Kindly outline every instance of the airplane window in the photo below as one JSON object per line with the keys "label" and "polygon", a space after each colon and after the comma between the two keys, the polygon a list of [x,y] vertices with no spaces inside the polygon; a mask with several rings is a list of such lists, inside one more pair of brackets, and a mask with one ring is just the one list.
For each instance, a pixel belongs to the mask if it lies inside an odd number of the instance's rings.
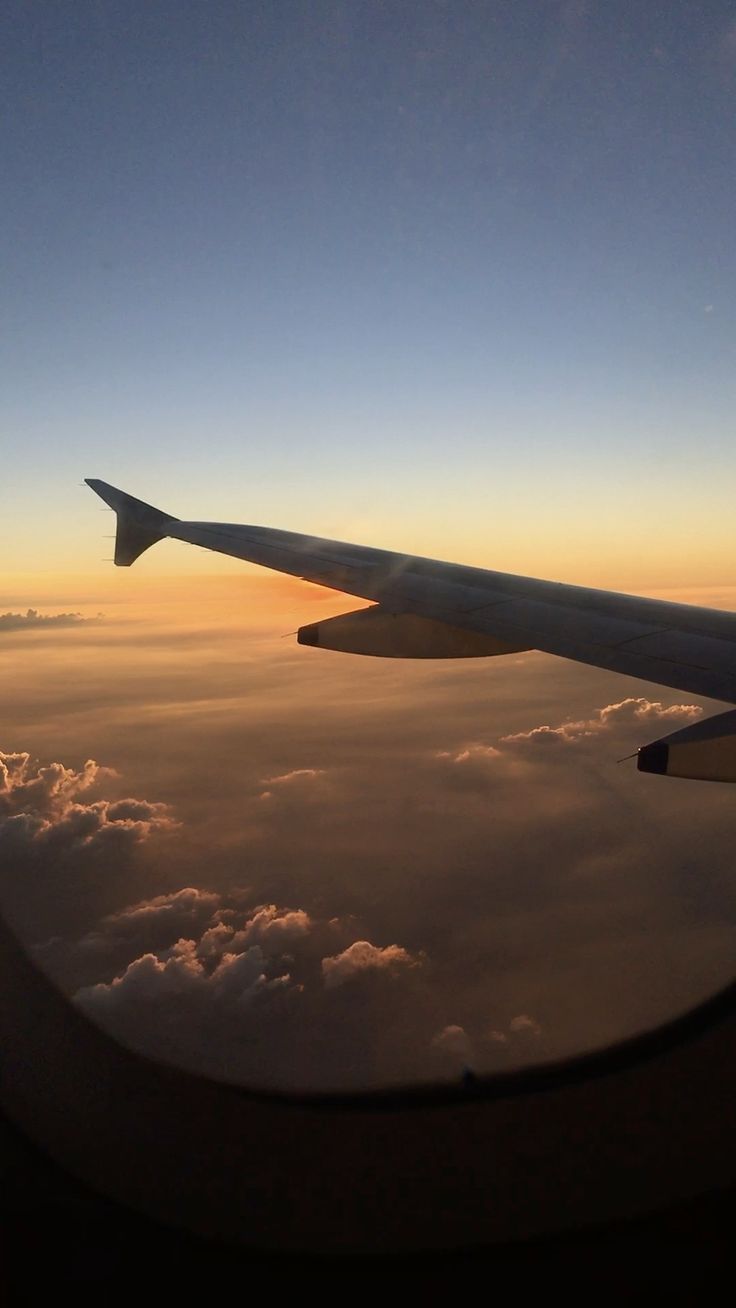
{"label": "airplane window", "polygon": [[[734,977],[733,790],[727,784],[637,771],[635,752],[736,703],[733,557],[733,113],[736,34],[729,5],[621,8],[589,4],[377,4],[152,6],[131,0],[74,10],[10,3],[5,57],[12,110],[4,171],[9,353],[1,510],[4,574],[0,596],[0,907],[37,963],[95,1024],[160,1061],[254,1088],[322,1092],[466,1082],[600,1048],[676,1016]],[[721,611],[706,632],[703,618],[561,606],[558,592],[512,589],[521,575]],[[494,582],[385,565],[335,541],[502,572]],[[162,511],[118,523],[80,478],[103,478]],[[241,556],[230,558],[212,522],[299,532],[300,543],[239,536]],[[351,617],[340,648],[319,644],[319,624],[379,599],[382,627]]]}

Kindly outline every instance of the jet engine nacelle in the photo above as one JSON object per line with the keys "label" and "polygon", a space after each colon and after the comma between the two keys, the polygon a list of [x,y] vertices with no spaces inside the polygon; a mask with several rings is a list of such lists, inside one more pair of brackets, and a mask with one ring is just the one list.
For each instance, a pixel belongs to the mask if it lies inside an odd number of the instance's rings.
{"label": "jet engine nacelle", "polygon": [[693,779],[736,782],[736,709],[697,722],[640,749],[637,757],[639,770],[664,775]]}
{"label": "jet engine nacelle", "polygon": [[447,658],[496,656],[520,651],[525,647],[502,641],[492,636],[455,627],[442,621],[408,613],[393,613],[375,605],[302,627],[297,632],[298,643],[338,651],[380,657],[403,658]]}

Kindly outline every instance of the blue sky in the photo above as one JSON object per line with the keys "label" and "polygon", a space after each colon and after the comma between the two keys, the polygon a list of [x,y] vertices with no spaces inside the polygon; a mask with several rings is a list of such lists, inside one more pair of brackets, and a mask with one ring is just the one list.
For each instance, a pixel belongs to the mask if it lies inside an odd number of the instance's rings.
{"label": "blue sky", "polygon": [[85,475],[102,476],[181,515],[253,520],[542,573],[552,566],[591,582],[580,558],[598,558],[610,584],[619,548],[623,577],[649,548],[656,560],[641,582],[673,581],[664,553],[701,566],[703,581],[732,581],[730,513],[736,467],[733,412],[736,395],[735,196],[736,22],[731,4],[469,3],[125,3],[10,3],[4,8],[1,241],[4,318],[0,547],[11,568],[85,572],[99,568],[96,509],[75,484]]}

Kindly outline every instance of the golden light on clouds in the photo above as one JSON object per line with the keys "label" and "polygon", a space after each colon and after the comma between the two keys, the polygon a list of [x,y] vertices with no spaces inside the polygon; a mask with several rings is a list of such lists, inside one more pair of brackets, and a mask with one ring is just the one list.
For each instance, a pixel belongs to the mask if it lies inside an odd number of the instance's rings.
{"label": "golden light on clouds", "polygon": [[[171,1025],[171,1057],[237,1079],[279,1084],[346,1085],[457,1075],[468,1059],[480,1072],[600,1044],[679,1009],[729,976],[736,931],[736,905],[731,887],[732,803],[728,789],[642,776],[618,759],[702,706],[680,695],[534,653],[491,659],[437,661],[374,660],[299,647],[288,633],[304,622],[353,607],[354,600],[285,578],[249,575],[159,579],[128,573],[104,579],[28,580],[3,594],[0,610],[19,617],[0,632],[5,694],[1,751],[29,755],[27,778],[57,762],[75,776],[90,758],[103,768],[90,788],[69,795],[65,811],[42,809],[37,785],[0,825],[4,853],[3,902],[46,967],[122,1038],[153,1049],[162,1020]],[[282,923],[255,940],[253,923]],[[278,934],[298,922],[304,929],[287,941]],[[324,982],[337,959],[341,984]]]}

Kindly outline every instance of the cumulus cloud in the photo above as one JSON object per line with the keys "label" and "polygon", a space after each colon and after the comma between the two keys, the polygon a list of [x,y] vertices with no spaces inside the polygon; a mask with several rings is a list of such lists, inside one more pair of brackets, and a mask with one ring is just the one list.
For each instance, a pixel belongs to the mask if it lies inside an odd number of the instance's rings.
{"label": "cumulus cloud", "polygon": [[6,612],[0,615],[0,632],[38,628],[46,629],[52,628],[76,626],[92,620],[84,618],[79,612],[69,612],[45,615],[29,607],[25,613]]}
{"label": "cumulus cloud", "polygon": [[[462,1026],[450,1023],[433,1035],[430,1048],[440,1053],[460,1060],[465,1064],[477,1059],[482,1062],[489,1057],[493,1048],[504,1057],[502,1065],[507,1065],[505,1059],[515,1053],[519,1054],[525,1041],[538,1039],[542,1033],[541,1025],[532,1017],[526,1014],[520,1014],[512,1018],[505,1029],[494,1027],[473,1036]],[[495,1058],[488,1071],[497,1063]]]}
{"label": "cumulus cloud", "polygon": [[308,914],[303,909],[293,910],[279,909],[275,904],[258,907],[246,921],[241,929],[233,934],[233,944],[267,943],[272,947],[278,948],[307,935],[310,931],[313,924]]}
{"label": "cumulus cloud", "polygon": [[173,828],[176,824],[165,804],[129,798],[118,800],[85,800],[86,792],[104,780],[116,776],[114,772],[89,759],[78,772],[56,761],[44,766],[33,762],[27,752],[4,753],[0,750],[0,839],[20,843],[50,844],[55,847],[100,845],[112,841],[143,841],[154,831]]}
{"label": "cumulus cloud", "polygon": [[[80,948],[103,950],[128,942],[149,947],[161,947],[184,934],[195,932],[211,919],[221,902],[219,894],[191,887],[186,887],[169,894],[164,894],[136,903],[104,917],[93,931],[87,934],[79,943]],[[228,939],[233,933],[233,929],[221,926]]]}
{"label": "cumulus cloud", "polygon": [[439,1031],[432,1037],[431,1044],[434,1049],[466,1060],[470,1057],[472,1050],[471,1041],[464,1028],[460,1025],[450,1024]]}
{"label": "cumulus cloud", "polygon": [[502,1031],[496,1028],[491,1028],[485,1035],[486,1040],[493,1044],[500,1045],[506,1045],[508,1042],[508,1036]]}
{"label": "cumulus cloud", "polygon": [[[207,1046],[203,1044],[202,1026],[218,1012],[223,1021],[259,998],[291,990],[298,995],[303,987],[291,977],[282,948],[309,935],[313,924],[307,912],[268,905],[247,909],[233,907],[233,898],[187,886],[177,892],[132,905],[103,919],[95,930],[78,943],[84,949],[115,949],[123,939],[136,948],[138,954],[111,979],[80,987],[73,998],[89,1015],[125,1034],[145,1044],[154,1038],[158,1021],[180,1029],[179,1042],[190,1051],[192,1062],[207,1058]],[[141,944],[155,936],[159,946],[141,951]],[[226,1025],[219,1035],[222,1046],[231,1036]],[[183,927],[190,935],[176,934]]]}
{"label": "cumulus cloud", "polygon": [[252,946],[260,945],[270,954],[277,954],[294,942],[307,936],[315,925],[306,910],[283,908],[271,904],[245,908],[239,903],[242,893],[236,890],[226,894],[190,886],[131,905],[102,918],[95,928],[75,944],[74,948],[119,957],[122,950],[136,948],[137,952],[166,949],[175,941],[184,938],[193,940],[197,958],[211,963],[222,958],[225,953],[238,954]]}
{"label": "cumulus cloud", "polygon": [[514,1035],[522,1034],[537,1037],[541,1034],[541,1025],[533,1018],[526,1014],[520,1014],[511,1019],[509,1026],[509,1031]]}
{"label": "cumulus cloud", "polygon": [[663,723],[673,730],[702,714],[702,708],[691,704],[664,705],[659,701],[651,701],[643,697],[628,697],[622,701],[608,705],[596,711],[592,718],[565,722],[556,726],[541,725],[528,731],[514,733],[501,737],[499,744],[514,748],[523,747],[547,748],[578,743],[603,732],[616,730],[634,723]]}
{"label": "cumulus cloud", "polygon": [[472,741],[459,749],[435,751],[434,760],[446,766],[445,779],[456,788],[484,792],[524,773],[525,784],[530,784],[527,774],[528,764],[534,760],[539,761],[551,751],[574,746],[579,748],[592,743],[606,735],[623,734],[632,726],[661,726],[665,730],[674,730],[699,716],[703,709],[693,704],[666,705],[643,697],[629,697],[621,701],[609,704],[595,711],[590,717],[566,721],[555,725],[543,724],[527,730],[502,735],[493,743]]}
{"label": "cumulus cloud", "polygon": [[61,812],[82,792],[87,791],[98,779],[115,775],[110,770],[101,768],[94,760],[88,760],[78,772],[59,763],[52,763],[45,766],[32,766],[30,754],[26,752],[5,753],[0,750],[0,814],[12,814],[25,811],[30,811],[45,816]]}
{"label": "cumulus cloud", "polygon": [[101,983],[80,989],[75,996],[77,1003],[92,1016],[104,1018],[134,1003],[169,1005],[172,1000],[205,998],[210,1001],[241,1004],[252,1002],[259,995],[283,989],[292,983],[288,972],[270,977],[266,974],[266,959],[260,946],[253,946],[241,954],[225,953],[210,971],[198,953],[197,944],[194,940],[180,939],[165,956],[147,953],[137,958],[109,984]]}
{"label": "cumulus cloud", "polygon": [[392,973],[406,967],[416,967],[421,961],[420,957],[395,944],[383,948],[375,946],[366,940],[357,940],[337,956],[325,957],[322,961],[322,971],[325,984],[328,988],[334,988],[362,974],[380,971]]}
{"label": "cumulus cloud", "polygon": [[[333,957],[323,957],[325,941],[351,929],[350,920],[316,919],[304,910],[270,904],[244,907],[228,896],[189,887],[112,913],[76,947],[98,968],[94,982],[77,985],[73,998],[86,1013],[120,1039],[153,1055],[217,1075],[261,1082],[280,1067],[279,1076],[290,1083],[303,1077],[320,1085],[331,1075],[363,1083],[376,1054],[375,1031],[384,1032],[397,1015],[386,1012],[386,993],[379,987],[364,992],[351,1023],[351,1062],[345,1064],[345,1006],[327,1003],[325,991],[359,974],[381,971],[394,976],[421,961],[396,944],[382,948],[357,940]],[[58,940],[36,953],[46,964],[60,953]],[[156,948],[140,948],[153,931],[160,938]],[[184,922],[188,933],[172,937],[172,929]],[[122,941],[128,946],[127,960],[115,954]],[[103,980],[97,979],[102,968],[109,969]],[[104,956],[105,941],[111,952]]]}

